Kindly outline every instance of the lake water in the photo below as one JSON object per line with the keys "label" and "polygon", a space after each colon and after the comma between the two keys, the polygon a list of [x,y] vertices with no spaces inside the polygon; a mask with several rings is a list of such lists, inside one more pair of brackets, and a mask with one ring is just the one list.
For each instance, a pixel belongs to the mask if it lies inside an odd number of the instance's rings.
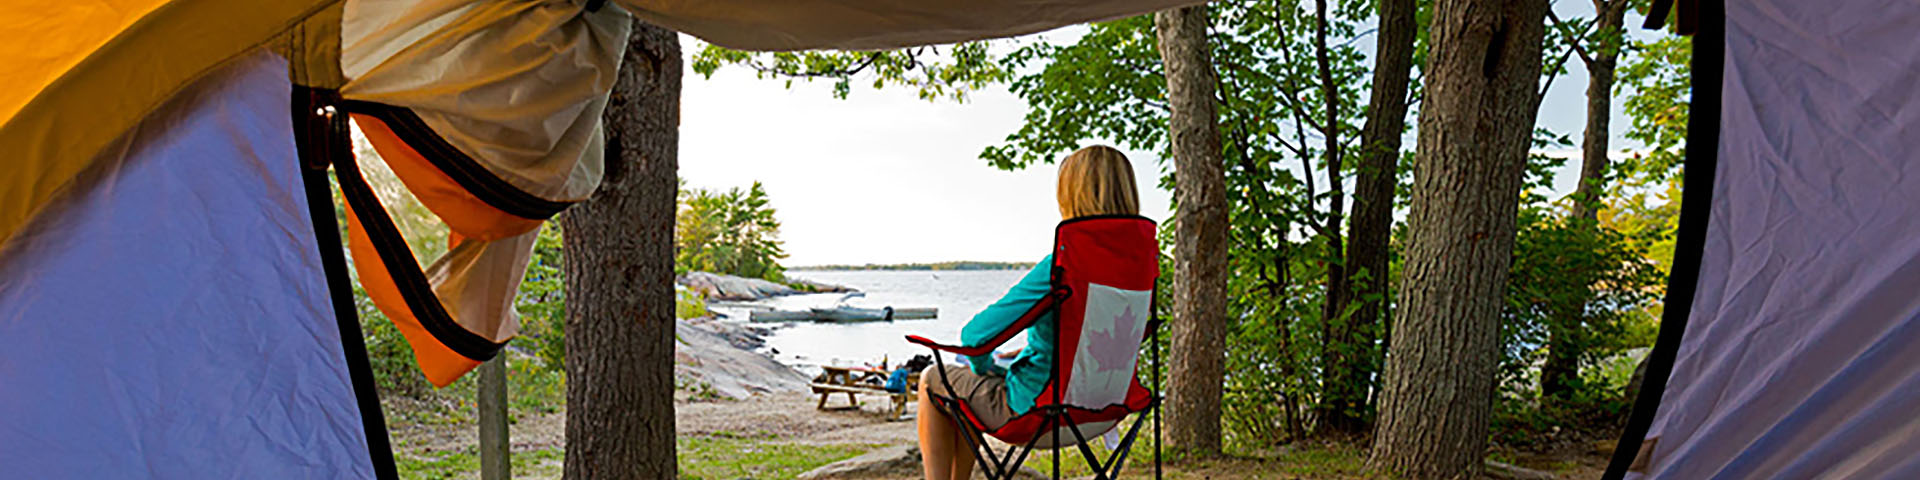
{"label": "lake water", "polygon": [[[838,323],[797,322],[776,331],[766,339],[777,361],[806,369],[822,365],[843,365],[878,364],[884,356],[895,365],[913,355],[930,353],[930,349],[906,342],[904,335],[919,335],[944,343],[958,342],[960,330],[974,314],[998,299],[1028,271],[1024,270],[996,270],[992,271],[788,271],[790,277],[857,288],[866,295],[847,301],[852,305],[866,307],[938,307],[938,318],[929,320],[899,320],[892,322]],[[793,309],[834,305],[844,294],[813,294],[781,297],[752,303],[783,309]],[[744,320],[743,310],[722,304],[715,307],[716,312]],[[1008,350],[1025,345],[1025,337],[1021,334],[1001,349]]]}

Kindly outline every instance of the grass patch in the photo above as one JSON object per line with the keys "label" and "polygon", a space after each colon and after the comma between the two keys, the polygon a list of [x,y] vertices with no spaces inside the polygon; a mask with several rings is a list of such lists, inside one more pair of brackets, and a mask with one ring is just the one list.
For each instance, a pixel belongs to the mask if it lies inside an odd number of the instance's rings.
{"label": "grass patch", "polygon": [[[395,459],[401,478],[413,480],[459,479],[478,478],[480,469],[479,458],[473,448],[464,450],[416,455],[409,453],[399,453]],[[512,452],[510,461],[512,474],[516,477],[558,477],[564,457],[562,449],[555,447],[547,449]]]}
{"label": "grass patch", "polygon": [[[1166,479],[1271,478],[1335,479],[1366,478],[1363,474],[1366,452],[1361,447],[1340,443],[1307,443],[1303,442],[1268,452],[1241,452],[1213,458],[1191,458],[1171,450],[1161,452]],[[1153,470],[1153,444],[1137,442],[1129,453],[1122,471],[1122,478],[1151,477]],[[1059,452],[1062,477],[1088,476],[1093,473],[1076,446]],[[1053,471],[1053,452],[1036,451],[1024,464],[1050,477]],[[1093,441],[1090,447],[1103,463],[1112,452],[1099,441]]]}
{"label": "grass patch", "polygon": [[852,457],[877,447],[873,445],[835,445],[821,446],[771,442],[744,436],[729,435],[725,436],[683,436],[676,440],[681,478],[688,479],[727,480],[742,478],[790,478],[819,466]]}

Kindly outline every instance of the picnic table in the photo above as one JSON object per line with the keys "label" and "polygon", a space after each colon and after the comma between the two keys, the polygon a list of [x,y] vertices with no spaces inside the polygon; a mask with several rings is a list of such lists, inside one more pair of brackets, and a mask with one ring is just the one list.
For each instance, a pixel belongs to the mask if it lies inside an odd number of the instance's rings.
{"label": "picnic table", "polygon": [[[882,387],[891,371],[872,367],[830,366],[822,366],[823,374],[810,384],[813,392],[821,396],[817,409],[822,410],[856,409],[860,406],[858,395],[882,395],[891,398],[890,418],[899,419],[905,417],[907,404],[917,400],[918,375],[909,375],[907,391],[899,393],[888,391]],[[829,407],[828,402],[831,396],[838,393],[845,393],[850,404],[842,406]]]}

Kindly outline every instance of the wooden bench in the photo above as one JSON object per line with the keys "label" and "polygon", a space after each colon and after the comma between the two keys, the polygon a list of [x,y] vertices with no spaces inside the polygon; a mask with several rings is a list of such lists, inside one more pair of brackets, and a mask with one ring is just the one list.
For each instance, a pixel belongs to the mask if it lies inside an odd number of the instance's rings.
{"label": "wooden bench", "polygon": [[[884,383],[888,372],[876,369],[859,367],[823,366],[824,374],[810,385],[813,393],[821,395],[816,409],[823,410],[856,409],[860,406],[858,395],[881,395],[889,397],[892,403],[889,413],[891,419],[901,419],[906,413],[906,405],[917,400],[918,375],[909,375],[908,390],[902,393],[890,392],[883,388],[865,383],[868,379],[879,379]],[[828,407],[829,398],[835,393],[845,393],[850,404],[844,406]]]}

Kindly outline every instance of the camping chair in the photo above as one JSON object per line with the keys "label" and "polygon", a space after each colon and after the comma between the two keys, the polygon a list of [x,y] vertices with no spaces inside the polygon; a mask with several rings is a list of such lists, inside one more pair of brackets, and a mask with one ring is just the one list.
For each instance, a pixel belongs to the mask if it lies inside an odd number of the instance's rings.
{"label": "camping chair", "polygon": [[[1142,340],[1156,339],[1160,320],[1153,315],[1153,299],[1159,271],[1155,223],[1133,214],[1074,218],[1057,225],[1050,292],[1026,311],[1017,321],[982,344],[967,346],[943,345],[919,336],[907,336],[908,341],[935,349],[936,368],[944,368],[943,351],[963,355],[987,355],[1049,313],[1057,314],[1056,355],[1051,377],[1032,409],[996,429],[986,428],[948,382],[928,386],[928,400],[956,423],[975,454],[981,471],[991,480],[1011,478],[1033,449],[1076,446],[1098,480],[1116,478],[1149,410],[1154,418],[1155,478],[1160,477],[1158,394],[1142,386],[1135,371]],[[1140,413],[1104,463],[1087,444],[1088,440],[1118,426],[1126,415]],[[990,435],[1010,445],[1004,453],[996,454],[983,438]],[[1159,357],[1157,349],[1151,349],[1154,390],[1159,388]],[[1054,455],[1054,478],[1060,478],[1059,454]]]}

